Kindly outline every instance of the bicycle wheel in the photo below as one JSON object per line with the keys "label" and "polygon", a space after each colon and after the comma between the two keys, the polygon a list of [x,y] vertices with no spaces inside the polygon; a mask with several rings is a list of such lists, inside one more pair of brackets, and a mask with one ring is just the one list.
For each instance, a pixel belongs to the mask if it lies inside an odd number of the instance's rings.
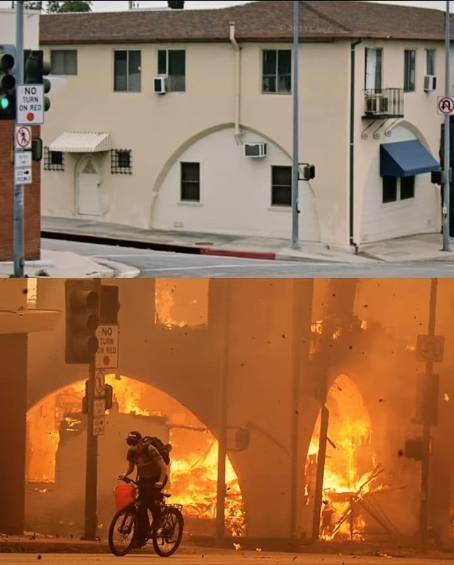
{"label": "bicycle wheel", "polygon": [[161,524],[157,531],[154,531],[152,537],[153,547],[157,555],[164,557],[168,557],[175,553],[181,543],[183,534],[184,522],[182,514],[177,508],[171,507],[166,507],[163,512],[161,519]]}
{"label": "bicycle wheel", "polygon": [[123,556],[127,554],[132,547],[135,530],[136,510],[134,504],[132,504],[120,510],[114,515],[109,528],[108,541],[111,552],[117,556]]}

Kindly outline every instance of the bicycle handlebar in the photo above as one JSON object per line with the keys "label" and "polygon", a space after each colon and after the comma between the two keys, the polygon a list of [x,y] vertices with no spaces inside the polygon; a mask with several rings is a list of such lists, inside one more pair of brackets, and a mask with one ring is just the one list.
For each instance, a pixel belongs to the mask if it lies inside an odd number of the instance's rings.
{"label": "bicycle handlebar", "polygon": [[128,477],[120,475],[118,478],[118,480],[120,480],[126,483],[127,484],[131,484],[131,483],[135,485],[136,486],[138,486],[138,484],[135,480],[131,479]]}

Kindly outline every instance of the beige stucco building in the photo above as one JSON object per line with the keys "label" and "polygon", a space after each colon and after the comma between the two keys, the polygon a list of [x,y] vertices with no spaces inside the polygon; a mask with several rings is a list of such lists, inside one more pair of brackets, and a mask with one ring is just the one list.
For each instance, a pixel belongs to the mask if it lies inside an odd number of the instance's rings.
{"label": "beige stucco building", "polygon": [[[288,238],[291,230],[290,175],[292,148],[291,26],[292,2],[261,2],[220,10],[136,10],[120,13],[52,15],[41,17],[41,45],[53,62],[51,105],[43,130],[45,152],[42,213],[46,216],[88,218],[145,228]],[[430,171],[437,169],[441,118],[437,111],[437,98],[444,93],[443,13],[435,10],[357,2],[311,2],[301,4],[301,161],[316,165],[315,179],[300,182],[300,239],[345,247],[404,235],[439,231],[441,223],[440,188],[431,182]],[[244,156],[246,143],[266,143],[266,155],[260,158]]]}

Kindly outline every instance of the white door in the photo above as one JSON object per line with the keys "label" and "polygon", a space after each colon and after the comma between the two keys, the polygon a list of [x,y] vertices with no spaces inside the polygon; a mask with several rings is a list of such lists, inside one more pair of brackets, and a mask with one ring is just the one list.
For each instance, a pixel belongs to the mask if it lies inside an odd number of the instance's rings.
{"label": "white door", "polygon": [[88,156],[81,159],[78,164],[77,173],[77,199],[78,213],[82,215],[101,215],[101,176],[98,168],[92,156]]}

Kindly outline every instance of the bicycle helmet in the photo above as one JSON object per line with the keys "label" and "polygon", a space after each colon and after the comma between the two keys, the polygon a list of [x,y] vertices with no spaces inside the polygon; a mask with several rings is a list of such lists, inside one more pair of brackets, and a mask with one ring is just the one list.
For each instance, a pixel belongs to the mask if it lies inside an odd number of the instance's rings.
{"label": "bicycle helmet", "polygon": [[127,444],[130,446],[134,446],[138,444],[141,440],[142,438],[141,434],[137,431],[130,431],[126,439]]}

